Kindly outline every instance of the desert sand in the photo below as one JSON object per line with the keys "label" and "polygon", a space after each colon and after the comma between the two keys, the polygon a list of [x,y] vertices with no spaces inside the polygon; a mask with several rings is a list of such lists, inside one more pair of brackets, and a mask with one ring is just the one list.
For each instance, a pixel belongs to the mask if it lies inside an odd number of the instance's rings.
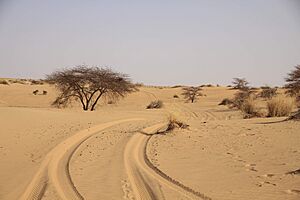
{"label": "desert sand", "polygon": [[[204,87],[202,93],[206,94],[193,104],[185,102],[180,95],[182,88],[160,87],[140,87],[138,92],[133,93],[113,104],[107,104],[107,100],[103,99],[94,112],[83,112],[80,105],[76,103],[65,109],[52,108],[51,104],[58,92],[50,85],[29,85],[16,83],[8,85],[0,85],[0,200],[20,199],[25,200],[41,199],[46,200],[109,199],[159,199],[277,199],[300,199],[300,175],[288,173],[300,168],[300,123],[293,121],[282,121],[286,118],[263,118],[243,119],[240,112],[218,105],[223,98],[232,97],[236,91],[225,87]],[[188,124],[188,129],[176,129],[166,133],[168,116],[174,116]],[[161,99],[165,106],[161,109],[145,110],[150,101]],[[48,95],[33,95],[32,91],[37,89],[41,91],[46,90]],[[180,98],[172,98],[176,93]]]}

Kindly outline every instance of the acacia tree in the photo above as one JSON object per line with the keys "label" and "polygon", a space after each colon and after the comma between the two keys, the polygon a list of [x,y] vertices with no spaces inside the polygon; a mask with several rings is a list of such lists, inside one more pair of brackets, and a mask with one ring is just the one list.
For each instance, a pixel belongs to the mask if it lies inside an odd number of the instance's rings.
{"label": "acacia tree", "polygon": [[184,89],[183,87],[183,92],[182,94],[187,101],[191,101],[192,104],[195,100],[196,100],[198,96],[203,96],[203,94],[199,91],[202,91],[202,88],[198,87],[185,87]]}
{"label": "acacia tree", "polygon": [[233,78],[233,82],[232,82],[234,86],[234,89],[247,90],[248,88],[248,86],[249,82],[244,78]]}
{"label": "acacia tree", "polygon": [[300,65],[296,65],[294,70],[293,70],[289,73],[287,78],[285,79],[287,83],[286,83],[285,87],[288,89],[287,92],[289,94],[292,96],[296,96],[299,101],[300,97]]}
{"label": "acacia tree", "polygon": [[67,106],[70,102],[75,101],[80,101],[84,111],[90,110],[92,111],[96,109],[95,108],[100,98],[103,96],[116,99],[116,98],[123,97],[128,93],[135,91],[136,89],[135,85],[129,79],[128,75],[115,72],[110,69],[105,68],[82,66],[83,65],[69,69],[65,69],[53,72],[53,73],[47,76],[46,80],[50,83],[54,84],[61,93],[53,103],[53,105],[61,107],[62,106]]}

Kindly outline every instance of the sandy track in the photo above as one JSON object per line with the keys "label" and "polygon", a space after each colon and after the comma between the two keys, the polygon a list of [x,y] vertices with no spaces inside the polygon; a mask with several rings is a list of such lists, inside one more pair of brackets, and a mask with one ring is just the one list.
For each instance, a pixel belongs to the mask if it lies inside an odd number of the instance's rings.
{"label": "sandy track", "polygon": [[64,200],[69,200],[84,199],[76,189],[73,183],[69,173],[69,162],[71,157],[77,148],[86,140],[93,135],[105,129],[117,124],[131,121],[144,120],[139,118],[134,118],[132,119],[128,119],[115,121],[102,124],[96,126],[80,132],[70,137],[58,145],[52,150],[47,154],[39,169],[23,194],[20,198],[22,200],[37,200],[42,198],[45,190],[46,190],[48,182],[51,182],[60,198]]}
{"label": "sandy track", "polygon": [[136,199],[151,200],[157,200],[164,199],[162,192],[159,189],[161,184],[171,189],[175,192],[182,196],[186,197],[190,199],[202,199],[209,200],[210,198],[201,193],[194,190],[184,185],[165,174],[153,165],[147,157],[146,150],[148,142],[152,135],[166,128],[166,124],[162,123],[147,128],[142,131],[138,134],[133,135],[131,139],[128,143],[126,147],[124,152],[124,156],[125,168],[128,175],[129,180],[131,184],[134,195]]}

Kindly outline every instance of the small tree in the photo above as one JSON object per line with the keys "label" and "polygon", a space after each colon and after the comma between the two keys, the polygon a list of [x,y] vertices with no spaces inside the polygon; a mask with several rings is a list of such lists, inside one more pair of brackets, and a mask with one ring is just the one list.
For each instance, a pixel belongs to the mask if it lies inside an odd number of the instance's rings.
{"label": "small tree", "polygon": [[299,101],[300,97],[299,99],[300,95],[300,65],[296,65],[294,70],[289,73],[287,78],[285,79],[286,81],[286,85],[284,86],[288,89],[287,92],[289,94],[292,96],[298,97],[297,98]]}
{"label": "small tree", "polygon": [[198,87],[185,87],[184,89],[183,87],[183,92],[182,94],[187,101],[191,101],[192,104],[195,100],[196,100],[198,96],[203,96],[203,94],[199,91],[202,91],[202,88]]}
{"label": "small tree", "polygon": [[131,83],[130,79],[127,75],[112,71],[111,69],[105,69],[97,67],[79,66],[70,69],[66,69],[55,72],[47,76],[47,81],[56,85],[57,88],[61,93],[53,103],[53,105],[60,106],[65,106],[72,101],[77,100],[81,102],[84,111],[90,110],[92,111],[96,109],[95,108],[100,98],[105,95],[107,97],[111,99],[116,99],[119,97],[124,97],[128,93],[135,91],[136,89],[135,85]]}
{"label": "small tree", "polygon": [[234,88],[235,89],[245,90],[248,89],[249,82],[244,78],[234,78],[232,84],[233,82]]}

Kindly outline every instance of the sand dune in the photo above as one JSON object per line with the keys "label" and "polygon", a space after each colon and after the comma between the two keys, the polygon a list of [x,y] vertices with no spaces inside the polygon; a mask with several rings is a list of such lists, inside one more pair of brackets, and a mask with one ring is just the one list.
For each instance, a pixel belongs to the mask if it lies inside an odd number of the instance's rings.
{"label": "sand dune", "polygon": [[[260,118],[248,120],[242,119],[241,112],[217,105],[224,97],[232,97],[235,91],[222,87],[203,88],[206,95],[193,104],[187,103],[181,98],[174,100],[173,95],[180,95],[182,88],[168,88],[142,87],[139,92],[134,93],[114,104],[109,104],[103,99],[95,112],[81,112],[80,105],[74,104],[66,109],[57,109],[50,106],[56,95],[55,89],[47,85],[28,85],[14,84],[7,86],[0,85],[0,199],[6,200],[21,199],[159,199],[300,199],[300,176],[286,173],[300,168],[299,122],[282,122],[283,118]],[[164,134],[155,134],[158,130],[163,129],[169,115],[173,115],[190,125],[189,129],[180,129]],[[146,110],[145,108],[150,101],[157,99],[164,101],[164,108],[156,110]],[[48,90],[48,95],[31,95],[34,89]]]}

